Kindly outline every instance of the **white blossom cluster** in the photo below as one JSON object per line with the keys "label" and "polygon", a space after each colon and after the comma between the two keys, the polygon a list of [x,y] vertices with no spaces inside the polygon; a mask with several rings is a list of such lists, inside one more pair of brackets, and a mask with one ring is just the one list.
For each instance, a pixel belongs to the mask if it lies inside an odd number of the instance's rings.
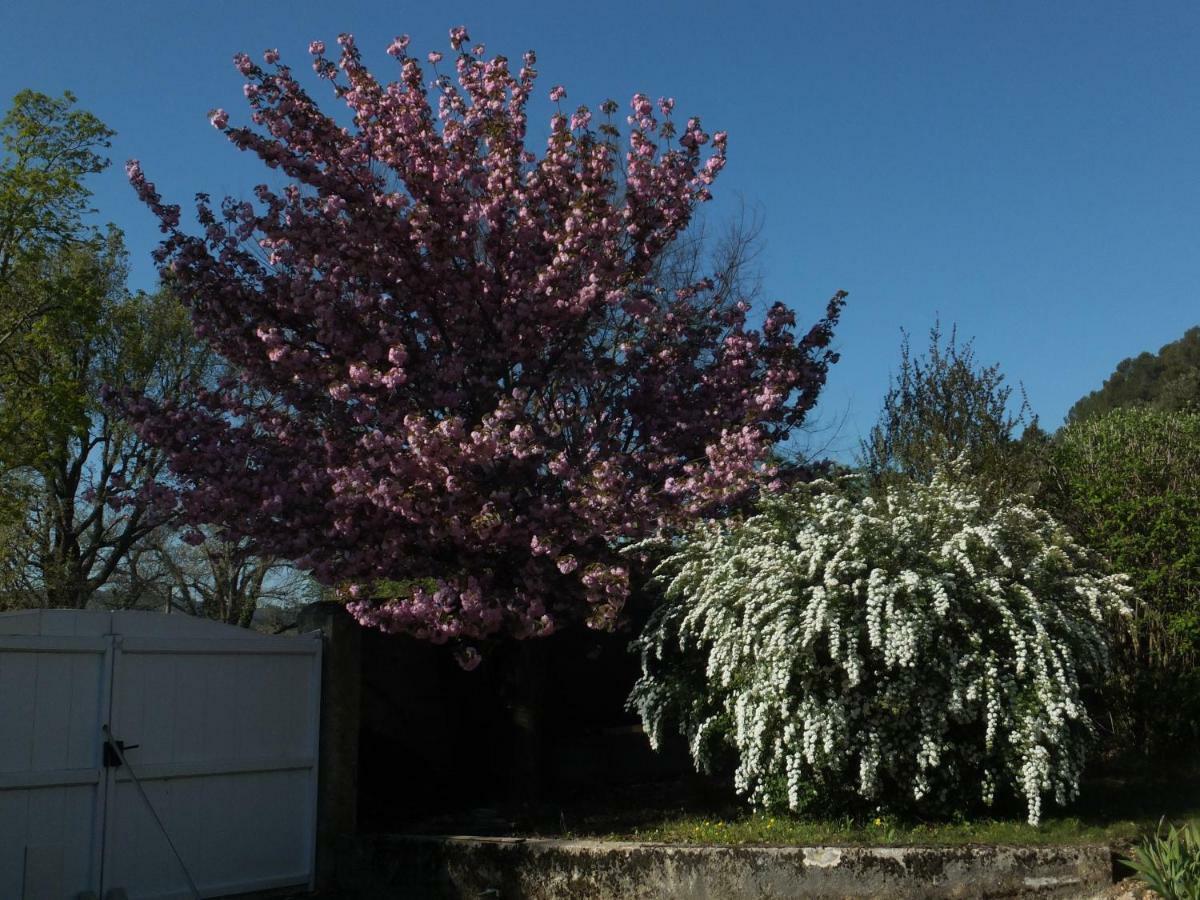
{"label": "white blossom cluster", "polygon": [[930,485],[909,484],[879,500],[853,498],[826,481],[765,502],[758,515],[737,524],[709,524],[676,548],[656,572],[667,585],[664,603],[637,641],[644,671],[630,699],[655,747],[671,724],[683,730],[697,768],[710,771],[721,750],[735,752],[735,788],[757,806],[801,809],[813,798],[853,797],[879,807],[946,811],[978,801],[991,805],[998,789],[1024,800],[1031,824],[1039,822],[1045,795],[1061,806],[1074,798],[1093,728],[1080,699],[1080,679],[1096,678],[1107,668],[1106,618],[1127,611],[1124,576],[1105,574],[1099,562],[1046,513],[1016,500],[988,509],[970,488],[941,476]]}

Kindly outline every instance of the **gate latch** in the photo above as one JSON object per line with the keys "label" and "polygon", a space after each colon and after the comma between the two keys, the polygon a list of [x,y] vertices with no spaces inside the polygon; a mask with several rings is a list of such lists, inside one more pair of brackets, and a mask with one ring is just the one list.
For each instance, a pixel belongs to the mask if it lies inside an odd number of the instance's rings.
{"label": "gate latch", "polygon": [[127,744],[123,741],[110,738],[104,742],[103,749],[103,764],[105,768],[118,768],[122,765],[121,758],[124,751],[137,748],[141,745],[135,744]]}

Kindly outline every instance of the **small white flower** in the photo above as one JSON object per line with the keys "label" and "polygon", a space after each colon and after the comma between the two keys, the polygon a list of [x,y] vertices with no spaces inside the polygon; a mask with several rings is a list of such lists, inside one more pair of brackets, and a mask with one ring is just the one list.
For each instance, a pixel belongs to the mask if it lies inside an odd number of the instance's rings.
{"label": "small white flower", "polygon": [[[826,484],[803,494],[768,500],[760,514],[736,525],[700,529],[658,568],[667,599],[637,642],[644,670],[630,700],[656,746],[668,721],[682,727],[698,769],[710,770],[713,749],[724,742],[738,753],[734,787],[756,805],[800,807],[812,789],[826,783],[853,785],[860,795],[880,804],[901,799],[880,795],[886,785],[903,786],[917,803],[946,803],[970,795],[991,803],[1001,785],[1024,798],[1030,822],[1040,821],[1044,796],[1063,804],[1076,794],[1091,726],[1079,696],[1079,678],[1106,664],[1103,622],[1109,614],[1127,611],[1128,586],[1121,577],[1105,575],[1047,514],[1015,502],[991,511],[965,487],[941,480],[855,503]],[[701,651],[705,660],[702,674],[689,671],[669,647]]]}

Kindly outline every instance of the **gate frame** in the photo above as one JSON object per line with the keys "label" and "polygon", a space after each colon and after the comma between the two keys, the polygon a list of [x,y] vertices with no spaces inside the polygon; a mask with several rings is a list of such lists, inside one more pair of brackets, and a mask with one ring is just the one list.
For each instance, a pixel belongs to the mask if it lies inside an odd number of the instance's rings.
{"label": "gate frame", "polygon": [[[259,772],[306,771],[304,849],[307,882],[288,876],[201,886],[203,896],[217,896],[286,887],[314,889],[317,878],[317,841],[322,701],[323,643],[320,632],[309,632],[293,637],[263,635],[239,629],[220,636],[218,629],[237,627],[183,616],[171,618],[197,624],[190,636],[171,634],[159,629],[161,612],[40,610],[0,614],[0,652],[96,654],[100,656],[98,726],[106,725],[115,739],[138,737],[114,733],[122,659],[126,654],[293,655],[313,657],[307,673],[309,701],[306,722],[310,748],[306,757],[149,764],[143,768],[131,761],[140,780],[153,781]],[[104,766],[104,731],[100,728],[95,736],[95,767],[88,768],[0,773],[0,790],[24,790],[44,787],[93,785],[95,801],[86,858],[90,861],[90,881],[98,896],[118,885],[108,885],[117,845],[113,835],[118,784],[133,780],[126,766]],[[77,634],[61,633],[73,617],[72,628],[81,620],[90,623]],[[151,624],[150,629],[134,627],[135,635],[127,632],[133,622]],[[3,633],[6,620],[16,629],[14,633]],[[211,637],[196,634],[211,627]]]}

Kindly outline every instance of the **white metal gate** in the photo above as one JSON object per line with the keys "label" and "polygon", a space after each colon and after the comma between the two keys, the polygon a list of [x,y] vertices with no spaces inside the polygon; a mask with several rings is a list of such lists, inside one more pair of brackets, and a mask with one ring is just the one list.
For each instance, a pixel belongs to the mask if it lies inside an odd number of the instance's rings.
{"label": "white metal gate", "polygon": [[[130,898],[190,898],[189,875],[204,898],[309,883],[313,875],[321,645],[319,638],[264,637],[245,630],[184,616],[134,612],[35,611],[0,615],[0,900],[58,900],[123,888]],[[104,751],[105,728],[124,745],[125,767]]]}

